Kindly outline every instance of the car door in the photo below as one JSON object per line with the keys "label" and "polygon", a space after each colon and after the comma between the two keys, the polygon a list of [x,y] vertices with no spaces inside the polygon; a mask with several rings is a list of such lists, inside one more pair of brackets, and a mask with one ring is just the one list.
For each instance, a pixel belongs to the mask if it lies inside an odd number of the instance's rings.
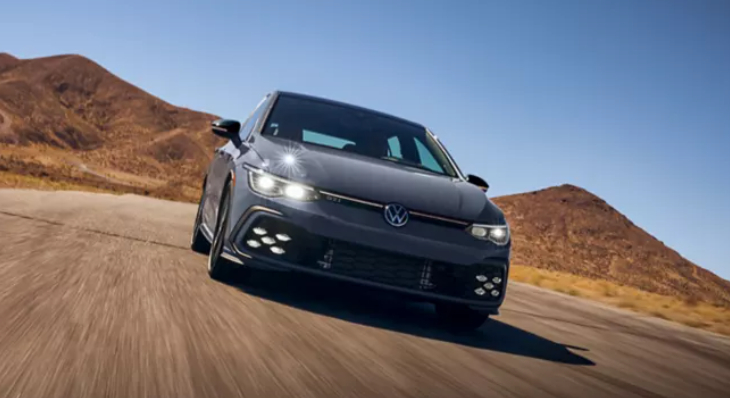
{"label": "car door", "polygon": [[[240,153],[239,145],[230,140],[229,142],[215,150],[215,154],[209,169],[206,184],[206,195],[203,210],[203,220],[210,231],[214,231],[216,226],[223,188],[232,169],[235,165],[235,160]],[[239,144],[246,140],[256,124],[259,118],[261,118],[268,104],[266,100],[270,98],[270,94],[267,94],[256,106],[242,126],[239,135]]]}

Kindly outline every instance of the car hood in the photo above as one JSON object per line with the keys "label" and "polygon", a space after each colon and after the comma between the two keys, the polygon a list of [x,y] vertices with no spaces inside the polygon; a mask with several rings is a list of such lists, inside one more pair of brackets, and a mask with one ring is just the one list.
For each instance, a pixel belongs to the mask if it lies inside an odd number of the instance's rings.
{"label": "car hood", "polygon": [[[315,187],[321,190],[382,204],[399,203],[412,210],[468,221],[499,224],[505,223],[503,213],[494,203],[489,200],[481,189],[463,180],[441,176],[392,162],[365,157],[360,155],[310,144],[302,144],[277,138],[258,136],[250,146],[258,158],[253,166],[259,167],[279,176]],[[295,165],[289,165],[283,160],[287,154],[296,160]]]}

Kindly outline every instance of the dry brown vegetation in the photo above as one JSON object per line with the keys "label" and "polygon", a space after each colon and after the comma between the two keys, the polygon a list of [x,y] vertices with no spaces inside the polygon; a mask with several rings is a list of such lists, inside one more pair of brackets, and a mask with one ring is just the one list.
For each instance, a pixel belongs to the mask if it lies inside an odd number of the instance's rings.
{"label": "dry brown vegetation", "polygon": [[76,184],[72,182],[60,181],[47,178],[43,178],[17,174],[8,172],[0,171],[0,188],[19,188],[45,190],[59,190],[82,191],[105,193],[115,193],[117,192],[105,190],[101,188],[89,185]]}
{"label": "dry brown vegetation", "polygon": [[197,188],[186,186],[178,182],[170,181],[154,186],[137,186],[113,181],[83,172],[70,165],[56,165],[42,164],[34,161],[22,160],[13,157],[5,158],[0,155],[0,188],[30,188],[46,190],[70,190],[124,194],[128,193],[171,200],[193,202],[200,196]]}
{"label": "dry brown vegetation", "polygon": [[516,265],[511,268],[510,280],[522,282],[560,292],[573,296],[582,297],[612,305],[639,313],[672,321],[726,335],[730,335],[730,308],[722,306],[717,306],[698,301],[690,297],[685,299],[651,293],[627,286],[623,286],[604,280],[591,279],[567,273]]}

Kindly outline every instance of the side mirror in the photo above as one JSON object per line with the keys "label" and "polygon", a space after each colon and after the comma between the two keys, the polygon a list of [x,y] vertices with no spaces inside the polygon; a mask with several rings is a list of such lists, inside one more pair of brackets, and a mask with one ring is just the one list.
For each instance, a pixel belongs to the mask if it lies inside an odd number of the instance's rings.
{"label": "side mirror", "polygon": [[235,120],[225,119],[220,119],[212,122],[211,127],[213,134],[228,139],[233,140],[237,139],[241,128],[241,123]]}
{"label": "side mirror", "polygon": [[483,179],[482,178],[475,175],[470,174],[468,175],[467,176],[467,181],[472,184],[477,186],[485,192],[489,189],[489,184]]}

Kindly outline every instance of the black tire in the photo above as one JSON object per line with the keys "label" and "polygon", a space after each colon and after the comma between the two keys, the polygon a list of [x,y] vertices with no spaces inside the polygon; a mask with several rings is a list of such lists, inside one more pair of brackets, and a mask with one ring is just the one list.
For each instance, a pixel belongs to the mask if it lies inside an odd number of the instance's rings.
{"label": "black tire", "polygon": [[211,247],[210,243],[201,231],[202,213],[204,204],[205,192],[203,192],[201,196],[193,228],[191,239],[191,249],[195,252],[202,254],[208,255],[210,251]]}
{"label": "black tire", "polygon": [[482,326],[489,318],[488,314],[481,313],[465,305],[445,303],[438,303],[434,306],[436,307],[436,312],[441,322],[443,322],[446,327],[455,331],[470,331],[475,330]]}
{"label": "black tire", "polygon": [[229,194],[229,187],[227,184],[223,190],[216,229],[209,254],[208,263],[208,273],[211,278],[223,282],[242,282],[248,274],[248,269],[241,267],[234,263],[222,257],[225,237],[225,231],[227,230],[230,207]]}

